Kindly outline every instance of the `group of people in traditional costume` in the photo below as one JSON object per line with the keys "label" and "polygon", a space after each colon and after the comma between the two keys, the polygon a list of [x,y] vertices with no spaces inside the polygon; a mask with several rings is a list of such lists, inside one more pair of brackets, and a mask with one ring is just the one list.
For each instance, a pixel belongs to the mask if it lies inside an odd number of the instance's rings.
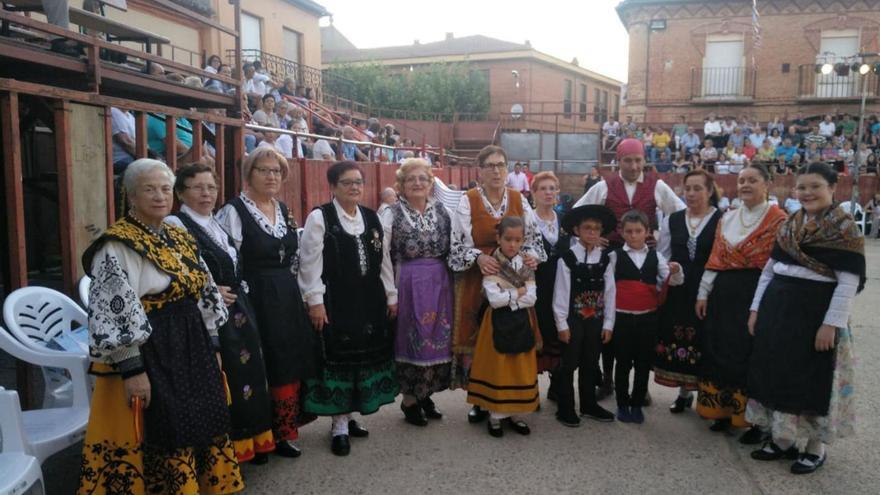
{"label": "group of people in traditional costume", "polygon": [[[431,395],[449,389],[466,389],[470,423],[487,422],[489,435],[502,438],[505,429],[529,435],[528,415],[539,409],[538,373],[550,372],[549,398],[557,403],[556,419],[565,426],[579,426],[581,417],[602,421],[644,422],[650,369],[658,384],[679,388],[671,413],[692,408],[694,391],[698,391],[696,411],[718,431],[749,427],[740,441],[763,446],[751,454],[756,460],[792,459],[792,473],[814,472],[826,461],[825,445],[852,431],[853,368],[849,317],[853,299],[865,284],[864,241],[851,217],[832,202],[837,175],[824,164],[809,164],[798,173],[796,193],[804,209],[789,217],[766,201],[770,177],[762,166],[747,167],[737,177],[742,208],[719,214],[713,177],[702,170],[685,175],[683,203],[662,180],[644,172],[644,148],[637,140],[623,140],[617,147],[619,171],[593,186],[562,219],[555,212],[560,180],[551,172],[540,172],[532,182],[535,210],[519,192],[505,188],[508,162],[504,149],[489,145],[477,156],[480,184],[464,193],[453,209],[435,198],[431,164],[418,158],[404,161],[395,175],[400,201],[379,214],[363,206],[364,174],[355,162],[339,162],[326,169],[332,200],[309,213],[299,233],[285,204],[276,199],[289,172],[287,159],[269,148],[254,150],[242,164],[244,190],[215,213],[219,185],[213,168],[196,163],[173,172],[162,162],[143,158],[129,165],[123,179],[130,209],[86,250],[82,262],[92,281],[89,297],[90,353],[95,384],[80,481],[80,493],[233,493],[244,489],[239,463],[266,464],[269,454],[298,458],[298,428],[320,416],[330,416],[330,449],[336,456],[350,454],[351,439],[370,435],[354,414],[370,415],[400,395],[404,421],[422,427],[443,417]],[[616,415],[598,404],[603,395],[616,395]],[[574,371],[578,371],[579,414],[575,412]],[[175,195],[181,207],[172,216]]]}

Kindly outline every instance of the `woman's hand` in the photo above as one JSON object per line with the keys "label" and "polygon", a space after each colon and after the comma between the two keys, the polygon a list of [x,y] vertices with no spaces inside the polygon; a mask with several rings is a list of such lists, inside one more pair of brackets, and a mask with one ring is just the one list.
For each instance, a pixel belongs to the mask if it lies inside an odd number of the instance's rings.
{"label": "woman's hand", "polygon": [[537,258],[529,254],[523,254],[523,260],[525,265],[532,270],[537,270],[539,262]]}
{"label": "woman's hand", "polygon": [[820,352],[828,351],[834,348],[835,344],[836,330],[834,326],[822,324],[819,329],[816,335],[815,342],[815,349]]}
{"label": "woman's hand", "polygon": [[494,257],[483,254],[480,254],[476,261],[483,275],[493,275],[497,274],[500,270],[500,263]]}
{"label": "woman's hand", "polygon": [[566,330],[558,332],[558,338],[560,342],[567,344],[570,342],[571,334],[570,330]]}
{"label": "woman's hand", "polygon": [[611,342],[613,334],[612,330],[606,329],[604,329],[601,334],[602,342],[603,344],[607,344]]}
{"label": "woman's hand", "polygon": [[519,298],[526,294],[527,292],[526,288],[524,287],[518,287],[517,290],[517,297]]}
{"label": "woman's hand", "polygon": [[675,262],[669,262],[668,266],[671,274],[675,274],[681,271],[681,266],[679,263]]}
{"label": "woman's hand", "polygon": [[398,310],[398,304],[389,304],[387,307],[387,314],[388,318],[393,320],[397,318]]}
{"label": "woman's hand", "polygon": [[144,408],[148,408],[151,401],[151,385],[146,373],[146,371],[137,375],[127,378],[123,380],[125,393],[127,404],[131,405],[133,397],[140,397],[142,400]]}
{"label": "woman's hand", "polygon": [[227,286],[221,286],[217,285],[218,289],[223,299],[224,303],[228,306],[234,304],[237,299],[237,295],[232,291],[231,287]]}
{"label": "woman's hand", "polygon": [[695,311],[697,318],[701,320],[705,319],[707,312],[707,300],[703,299],[697,299],[695,306]]}
{"label": "woman's hand", "polygon": [[221,356],[219,352],[216,353],[216,358],[218,365],[218,366],[222,371],[222,360]]}
{"label": "woman's hand", "polygon": [[324,304],[319,304],[312,306],[310,306],[308,310],[309,318],[316,331],[322,331],[325,325],[329,324],[329,321]]}
{"label": "woman's hand", "polygon": [[749,334],[754,337],[755,335],[755,327],[757,319],[757,311],[751,311],[747,322],[748,330]]}
{"label": "woman's hand", "polygon": [[603,248],[607,248],[609,244],[609,240],[608,239],[604,237],[600,237],[598,242],[599,246]]}

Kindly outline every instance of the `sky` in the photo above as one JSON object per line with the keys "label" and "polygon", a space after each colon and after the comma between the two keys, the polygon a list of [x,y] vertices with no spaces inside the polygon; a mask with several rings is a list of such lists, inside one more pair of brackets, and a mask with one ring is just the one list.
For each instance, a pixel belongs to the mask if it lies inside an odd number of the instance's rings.
{"label": "sky", "polygon": [[[621,0],[541,0],[537,2],[520,0],[411,0],[382,2],[358,0],[316,0],[333,14],[333,25],[359,48],[369,48],[412,44],[417,39],[423,43],[443,40],[447,31],[458,37],[480,34],[507,41],[521,43],[529,40],[533,48],[568,62],[577,57],[580,66],[624,82],[627,78],[628,36],[614,8]],[[322,25],[330,24],[328,19],[323,19]]]}

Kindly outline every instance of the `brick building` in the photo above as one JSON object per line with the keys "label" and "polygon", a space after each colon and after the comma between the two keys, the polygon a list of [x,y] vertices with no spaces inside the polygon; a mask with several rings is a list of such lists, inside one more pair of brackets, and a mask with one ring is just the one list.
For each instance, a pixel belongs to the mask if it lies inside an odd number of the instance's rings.
{"label": "brick building", "polygon": [[323,47],[322,56],[325,69],[335,63],[379,63],[395,70],[418,70],[419,66],[435,63],[470,62],[476,70],[484,71],[489,85],[490,110],[486,120],[501,121],[503,126],[543,130],[560,130],[582,132],[597,131],[608,115],[618,115],[620,102],[621,82],[579,66],[577,60],[566,62],[534,49],[528,41],[520,44],[478,35],[456,38],[449,32],[443,41],[424,43],[417,41],[410,45],[363,49],[355,48],[333,25],[322,28]]}
{"label": "brick building", "polygon": [[[799,113],[810,116],[826,113],[857,113],[862,90],[866,90],[868,114],[879,111],[880,75],[872,71],[863,76],[850,69],[823,75],[816,66],[826,63],[851,65],[861,61],[854,57],[858,53],[877,52],[880,26],[880,0],[774,0],[757,2],[761,37],[757,44],[753,31],[752,2],[747,0],[623,0],[616,9],[629,34],[629,70],[625,113],[645,122],[668,123],[685,114],[690,122],[699,122],[709,113],[740,116],[744,113],[765,123],[775,115],[793,117]],[[880,59],[866,60],[872,64]]]}

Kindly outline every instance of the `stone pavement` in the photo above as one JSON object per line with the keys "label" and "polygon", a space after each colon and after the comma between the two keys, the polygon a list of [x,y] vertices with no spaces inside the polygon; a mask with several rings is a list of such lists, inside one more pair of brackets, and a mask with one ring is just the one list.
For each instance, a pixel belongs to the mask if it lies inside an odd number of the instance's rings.
{"label": "stone pavement", "polygon": [[[868,288],[857,298],[853,316],[857,358],[857,436],[839,441],[828,449],[830,459],[817,474],[797,477],[788,473],[789,461],[762,463],[749,459],[751,447],[741,446],[734,437],[710,432],[707,424],[690,411],[672,416],[666,408],[676,395],[675,390],[651,384],[654,405],[646,409],[646,422],[642,425],[616,423],[602,424],[586,420],[580,428],[565,428],[554,420],[555,405],[542,399],[543,410],[531,416],[532,436],[522,438],[509,430],[501,440],[488,436],[485,424],[469,425],[466,420],[465,394],[460,391],[437,394],[434,399],[447,417],[422,429],[405,424],[397,402],[362,420],[371,432],[369,439],[353,439],[351,456],[337,459],[329,452],[329,419],[322,419],[303,429],[299,443],[305,454],[299,459],[272,458],[267,466],[243,466],[248,494],[373,494],[396,493],[465,494],[477,493],[532,494],[554,493],[739,494],[872,494],[880,492],[880,424],[877,413],[880,408],[880,316],[880,241],[868,241]],[[45,466],[51,494],[72,493],[79,459],[76,452],[64,452]],[[613,398],[602,402],[608,408],[614,408]],[[541,390],[546,392],[547,380],[542,375]]]}

